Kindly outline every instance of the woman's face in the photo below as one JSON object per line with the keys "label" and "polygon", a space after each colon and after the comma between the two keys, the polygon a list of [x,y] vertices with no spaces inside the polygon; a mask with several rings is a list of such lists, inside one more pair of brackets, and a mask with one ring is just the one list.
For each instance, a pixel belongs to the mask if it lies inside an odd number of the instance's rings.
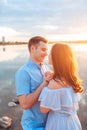
{"label": "woman's face", "polygon": [[52,60],[51,53],[50,51],[48,58],[48,63],[52,65]]}

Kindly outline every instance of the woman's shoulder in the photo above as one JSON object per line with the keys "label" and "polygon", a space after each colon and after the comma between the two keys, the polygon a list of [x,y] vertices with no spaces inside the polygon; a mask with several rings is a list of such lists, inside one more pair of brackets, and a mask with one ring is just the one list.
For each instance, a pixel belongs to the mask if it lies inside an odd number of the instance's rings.
{"label": "woman's shoulder", "polygon": [[48,87],[48,88],[52,90],[57,90],[55,89],[59,90],[57,89],[67,88],[67,86],[70,86],[64,81],[62,81],[57,79],[53,79],[49,82]]}

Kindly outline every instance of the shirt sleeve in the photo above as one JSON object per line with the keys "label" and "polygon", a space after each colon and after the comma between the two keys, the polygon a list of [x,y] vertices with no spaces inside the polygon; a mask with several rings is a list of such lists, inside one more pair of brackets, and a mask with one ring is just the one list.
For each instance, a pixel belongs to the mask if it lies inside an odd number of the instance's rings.
{"label": "shirt sleeve", "polygon": [[15,81],[16,89],[17,96],[25,94],[29,94],[30,92],[30,78],[28,74],[25,70],[20,70],[16,73],[15,77]]}

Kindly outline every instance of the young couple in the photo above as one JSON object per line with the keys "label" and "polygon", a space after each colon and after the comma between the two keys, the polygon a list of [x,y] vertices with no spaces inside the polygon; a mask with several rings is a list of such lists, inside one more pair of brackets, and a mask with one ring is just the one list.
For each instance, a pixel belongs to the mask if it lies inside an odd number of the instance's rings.
{"label": "young couple", "polygon": [[47,54],[47,43],[48,41],[43,37],[39,36],[35,36],[30,39],[28,45],[28,49],[30,53],[29,59],[27,63],[18,70],[16,74],[16,88],[18,99],[20,103],[20,105],[23,109],[23,113],[21,122],[23,130],[75,130],[82,130],[80,122],[77,115],[79,97],[80,93],[82,93],[83,89],[81,85],[81,81],[78,76],[77,73],[77,68],[75,57],[73,53],[71,48],[68,45],[59,43],[53,45],[49,55],[49,62],[53,67],[53,73],[52,73],[48,71],[44,73],[44,75],[43,76],[42,70],[44,67],[43,63],[42,65],[44,59]]}

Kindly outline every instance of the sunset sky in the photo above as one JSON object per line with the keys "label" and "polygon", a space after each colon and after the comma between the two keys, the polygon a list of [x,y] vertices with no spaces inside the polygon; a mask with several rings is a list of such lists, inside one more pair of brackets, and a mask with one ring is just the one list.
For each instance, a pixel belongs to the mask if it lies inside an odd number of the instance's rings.
{"label": "sunset sky", "polygon": [[0,0],[0,41],[2,40],[2,36],[4,36],[6,41],[28,41],[30,37],[37,35],[40,35],[45,37],[49,40],[87,40],[87,0]]}

